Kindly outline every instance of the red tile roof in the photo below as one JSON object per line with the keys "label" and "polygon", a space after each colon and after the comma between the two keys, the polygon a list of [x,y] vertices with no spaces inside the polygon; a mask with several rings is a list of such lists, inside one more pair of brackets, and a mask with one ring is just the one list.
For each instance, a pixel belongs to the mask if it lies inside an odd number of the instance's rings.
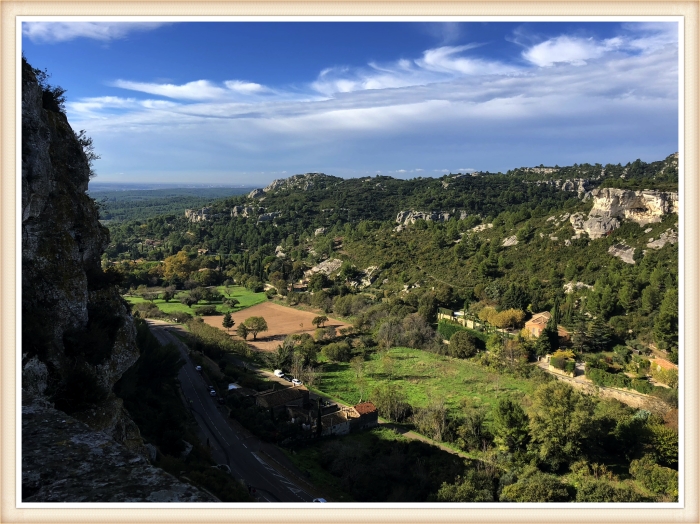
{"label": "red tile roof", "polygon": [[372,402],[364,402],[354,406],[354,409],[361,415],[363,415],[371,413],[377,411],[376,407],[375,406]]}

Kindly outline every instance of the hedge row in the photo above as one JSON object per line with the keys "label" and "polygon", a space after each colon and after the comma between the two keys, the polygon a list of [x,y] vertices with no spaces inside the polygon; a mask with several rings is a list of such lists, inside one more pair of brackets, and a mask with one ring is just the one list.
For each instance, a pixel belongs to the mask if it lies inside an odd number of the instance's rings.
{"label": "hedge row", "polygon": [[631,379],[623,374],[615,374],[609,373],[600,369],[586,367],[586,376],[592,380],[595,385],[611,387],[632,389],[644,394],[650,394],[654,388],[648,381],[639,379]]}

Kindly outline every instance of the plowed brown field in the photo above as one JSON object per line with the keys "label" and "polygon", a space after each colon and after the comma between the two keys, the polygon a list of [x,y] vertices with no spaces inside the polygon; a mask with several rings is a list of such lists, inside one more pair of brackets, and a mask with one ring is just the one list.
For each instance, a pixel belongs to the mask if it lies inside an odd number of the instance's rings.
{"label": "plowed brown field", "polygon": [[[235,322],[235,326],[231,331],[232,337],[239,338],[235,334],[235,328],[249,317],[256,316],[262,316],[266,321],[269,329],[265,332],[259,333],[256,341],[252,341],[252,334],[248,338],[248,342],[251,347],[263,351],[270,351],[276,349],[282,342],[287,335],[292,334],[308,333],[313,335],[316,328],[312,323],[313,318],[322,314],[297,310],[269,302],[265,302],[232,314],[232,318]],[[202,317],[206,323],[219,329],[226,331],[222,326],[223,315],[207,316]],[[325,327],[331,326],[340,329],[351,325],[330,318]]]}

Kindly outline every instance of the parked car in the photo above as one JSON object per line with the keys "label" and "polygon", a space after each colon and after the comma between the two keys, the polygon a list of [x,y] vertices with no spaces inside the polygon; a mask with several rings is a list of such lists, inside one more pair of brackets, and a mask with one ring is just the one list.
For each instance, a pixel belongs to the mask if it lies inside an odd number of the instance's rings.
{"label": "parked car", "polygon": [[196,371],[201,372],[202,372],[202,366],[198,365],[195,368]]}
{"label": "parked car", "polygon": [[282,378],[287,381],[292,382],[292,377],[288,375],[284,375]]}
{"label": "parked car", "polygon": [[216,391],[212,389],[211,391],[210,389],[210,393],[209,391],[211,397],[216,397],[217,395]]}
{"label": "parked car", "polygon": [[210,392],[214,390],[215,389],[214,386],[210,385],[206,386],[208,387],[208,389]]}
{"label": "parked car", "polygon": [[313,501],[315,503],[326,503],[327,501],[323,498],[314,498]]}
{"label": "parked car", "polygon": [[219,404],[225,404],[225,399],[223,397],[219,397],[217,400]]}
{"label": "parked car", "polygon": [[277,369],[273,371],[274,375],[280,378],[284,377],[284,374],[282,370]]}
{"label": "parked car", "polygon": [[295,378],[292,379],[292,384],[296,386],[300,386],[304,384],[299,380]]}

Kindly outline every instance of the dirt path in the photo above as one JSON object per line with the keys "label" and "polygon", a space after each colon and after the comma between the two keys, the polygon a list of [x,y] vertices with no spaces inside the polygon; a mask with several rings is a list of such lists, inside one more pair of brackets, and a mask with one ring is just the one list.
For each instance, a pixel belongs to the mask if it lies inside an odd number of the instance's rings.
{"label": "dirt path", "polygon": [[[258,316],[265,318],[269,331],[258,334],[257,340],[253,341],[252,336],[248,336],[248,342],[251,347],[261,351],[271,351],[277,348],[287,335],[305,333],[313,335],[316,328],[312,323],[313,319],[323,313],[301,311],[269,302],[265,302],[242,310],[231,315],[236,324],[230,333],[235,337],[235,327],[242,323],[249,317]],[[204,322],[223,331],[222,323],[223,315],[203,316]],[[330,319],[324,326],[340,329],[351,325],[334,319]]]}

